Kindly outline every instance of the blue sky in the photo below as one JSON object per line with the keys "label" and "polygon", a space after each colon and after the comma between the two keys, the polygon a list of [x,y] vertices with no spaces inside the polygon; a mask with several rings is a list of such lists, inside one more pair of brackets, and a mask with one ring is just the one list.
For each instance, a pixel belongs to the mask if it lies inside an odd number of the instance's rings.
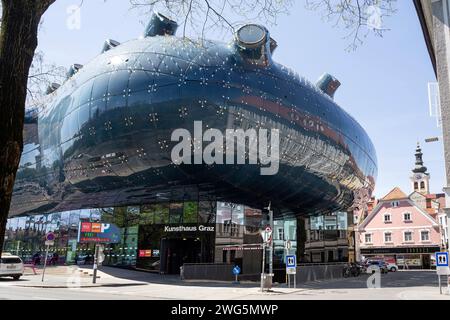
{"label": "blue sky", "polygon": [[[431,174],[431,192],[441,192],[445,178],[442,143],[424,144],[423,139],[443,135],[436,125],[436,121],[429,117],[427,83],[435,78],[412,1],[398,1],[396,15],[385,22],[390,31],[381,38],[369,36],[355,52],[346,52],[349,40],[343,38],[345,32],[322,20],[320,13],[304,10],[303,1],[296,1],[290,15],[280,17],[277,25],[267,26],[279,45],[274,58],[279,62],[289,67],[313,81],[325,72],[331,73],[343,83],[336,96],[336,101],[359,121],[373,140],[378,155],[379,173],[375,195],[380,198],[397,185],[409,194],[411,188],[409,179],[414,163],[414,153],[417,141],[422,141],[425,163]],[[143,32],[147,17],[138,11],[130,10],[128,0],[95,0],[85,1],[81,10],[81,29],[69,30],[66,25],[68,6],[79,4],[79,0],[58,0],[45,15],[39,37],[39,50],[43,51],[48,62],[66,66],[76,63],[85,64],[99,53],[105,39],[110,38],[123,42],[136,38]]]}

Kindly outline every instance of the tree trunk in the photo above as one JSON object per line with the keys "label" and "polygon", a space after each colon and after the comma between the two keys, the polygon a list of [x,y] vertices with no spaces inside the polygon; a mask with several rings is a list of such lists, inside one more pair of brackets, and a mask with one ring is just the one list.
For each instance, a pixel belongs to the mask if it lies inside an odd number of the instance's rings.
{"label": "tree trunk", "polygon": [[37,44],[37,36],[39,23],[43,14],[55,0],[2,0],[2,18],[0,34],[0,255],[3,247],[6,225],[16,173],[23,148],[23,128],[28,76],[29,71]]}

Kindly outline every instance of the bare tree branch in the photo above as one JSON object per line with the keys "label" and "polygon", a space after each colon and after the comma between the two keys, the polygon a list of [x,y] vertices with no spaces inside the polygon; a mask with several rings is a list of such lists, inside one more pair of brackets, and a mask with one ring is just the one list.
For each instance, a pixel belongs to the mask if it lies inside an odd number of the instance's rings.
{"label": "bare tree branch", "polygon": [[45,63],[44,54],[42,51],[36,51],[30,70],[28,78],[27,91],[27,101],[26,103],[27,107],[40,108],[44,102],[43,97],[46,93],[47,88],[53,83],[57,83],[61,84],[65,81],[66,75],[66,68],[50,63]]}
{"label": "bare tree branch", "polygon": [[130,0],[131,8],[141,10],[146,14],[155,10],[160,11],[178,19],[183,21],[183,36],[186,36],[186,29],[189,25],[192,30],[203,38],[207,32],[211,31],[234,32],[236,27],[245,23],[258,21],[267,24],[276,24],[279,15],[288,13],[294,2],[293,0],[193,0]]}
{"label": "bare tree branch", "polygon": [[319,11],[324,19],[333,23],[335,27],[339,27],[344,28],[347,32],[343,39],[349,39],[351,42],[347,48],[349,51],[357,49],[363,42],[364,39],[371,33],[381,38],[385,32],[389,30],[384,24],[384,20],[388,17],[396,13],[395,5],[397,0],[306,0],[306,8],[315,11]]}
{"label": "bare tree branch", "polygon": [[[183,19],[183,36],[186,36],[186,29],[188,24],[194,32],[204,38],[206,33],[210,31],[234,32],[236,27],[245,23],[258,21],[267,24],[276,24],[278,17],[282,14],[287,14],[294,3],[294,0],[130,0],[131,8],[138,9],[146,13],[156,10],[161,11],[175,18]],[[371,34],[381,37],[389,29],[384,26],[384,19],[393,15],[396,11],[394,6],[397,0],[305,0],[306,9],[320,12],[325,20],[333,23],[335,27],[343,28],[346,32],[344,39],[351,41],[346,50],[354,50],[363,43],[364,38]]]}

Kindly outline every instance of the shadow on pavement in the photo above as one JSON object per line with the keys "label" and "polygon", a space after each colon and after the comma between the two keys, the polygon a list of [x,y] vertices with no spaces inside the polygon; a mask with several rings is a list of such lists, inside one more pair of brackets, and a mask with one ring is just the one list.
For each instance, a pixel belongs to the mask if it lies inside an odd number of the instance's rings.
{"label": "shadow on pavement", "polygon": [[31,280],[28,279],[24,279],[22,278],[18,280],[15,280],[11,278],[4,277],[0,277],[0,282],[17,282],[15,283],[22,282],[27,282]]}
{"label": "shadow on pavement", "polygon": [[[100,267],[98,270],[110,276],[122,279],[156,284],[162,284],[182,286],[203,286],[207,285],[209,287],[229,287],[252,288],[259,288],[259,283],[243,282],[239,284],[235,284],[232,282],[223,282],[204,280],[206,281],[191,281],[193,280],[185,281],[181,280],[179,275],[162,275],[155,273],[137,270],[126,269],[111,267]],[[80,269],[87,271],[93,270],[88,266],[84,266]]]}

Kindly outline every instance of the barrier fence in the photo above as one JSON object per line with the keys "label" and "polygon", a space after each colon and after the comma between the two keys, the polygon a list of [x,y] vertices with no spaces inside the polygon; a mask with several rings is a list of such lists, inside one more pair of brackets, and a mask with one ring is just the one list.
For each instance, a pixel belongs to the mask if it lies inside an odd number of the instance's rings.
{"label": "barrier fence", "polygon": [[[230,264],[183,264],[181,275],[183,280],[200,280],[223,281],[234,281],[235,277],[232,272],[234,265]],[[296,282],[299,284],[320,280],[329,280],[338,279],[343,277],[343,269],[346,264],[344,263],[336,263],[334,264],[303,264],[297,266],[297,271]],[[244,273],[238,276],[240,281],[260,281],[260,274],[246,274],[244,269]],[[274,282],[284,283],[286,275],[285,269],[274,269],[275,275]]]}

